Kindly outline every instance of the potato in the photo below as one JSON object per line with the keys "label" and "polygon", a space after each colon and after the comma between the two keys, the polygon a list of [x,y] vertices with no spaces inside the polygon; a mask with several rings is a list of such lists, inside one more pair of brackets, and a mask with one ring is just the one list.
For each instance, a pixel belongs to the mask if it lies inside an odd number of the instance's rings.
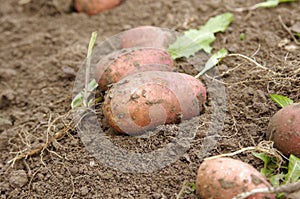
{"label": "potato", "polygon": [[116,84],[114,84],[105,97],[103,105],[103,113],[109,125],[118,132],[130,134],[142,134],[143,132],[163,124],[178,123],[182,120],[186,120],[191,118],[200,114],[204,102],[206,98],[206,89],[200,81],[192,76],[183,73],[152,71],[147,71],[134,74],[126,77]]}
{"label": "potato", "polygon": [[104,91],[107,90],[108,85],[115,83],[126,76],[139,72],[148,71],[174,71],[174,65],[173,60],[169,54],[169,53],[162,49],[152,48],[133,48],[129,49],[125,49],[111,53],[100,60],[98,64],[95,68],[95,78],[99,85],[99,88]]}
{"label": "potato", "polygon": [[99,13],[113,8],[119,5],[121,1],[122,0],[74,0],[74,6],[75,10],[79,12],[83,12],[89,15],[95,15]]}
{"label": "potato", "polygon": [[276,113],[270,120],[269,125],[267,131],[267,139],[274,141],[274,146],[284,154],[287,155],[293,154],[300,157],[300,103],[294,103],[283,108]]}
{"label": "potato", "polygon": [[140,26],[126,31],[122,33],[121,40],[121,44],[122,48],[143,47],[153,47],[167,49],[169,44],[176,40],[176,36],[172,32],[166,29],[164,29],[152,26]]}
{"label": "potato", "polygon": [[[266,180],[263,175],[250,165],[241,161],[230,158],[216,158],[206,160],[201,164],[198,170],[196,181],[196,189],[200,196],[204,199],[231,199],[237,195],[246,191],[249,191],[256,188],[262,188],[271,186]],[[275,196],[272,194],[256,194],[247,198],[248,199],[275,199]]]}

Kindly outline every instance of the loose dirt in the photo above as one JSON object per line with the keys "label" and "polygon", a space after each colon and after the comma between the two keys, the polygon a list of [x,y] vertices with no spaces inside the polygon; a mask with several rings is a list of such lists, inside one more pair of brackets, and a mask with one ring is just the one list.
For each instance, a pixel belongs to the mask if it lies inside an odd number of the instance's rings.
{"label": "loose dirt", "polygon": [[[269,98],[269,93],[276,93],[288,96],[295,101],[299,101],[300,91],[300,63],[299,46],[283,26],[282,22],[289,28],[295,29],[300,22],[300,2],[281,4],[274,8],[240,12],[235,9],[254,5],[259,0],[243,1],[222,0],[212,1],[147,0],[127,0],[115,9],[91,17],[73,11],[68,1],[47,0],[11,1],[0,0],[0,111],[0,198],[184,198],[198,198],[193,186],[198,168],[204,157],[235,151],[244,147],[253,146],[266,139],[265,134],[269,119],[279,108]],[[206,85],[213,80],[225,88],[226,104],[220,111],[224,111],[224,125],[218,132],[217,143],[209,145],[205,139],[212,120],[211,114],[218,100],[209,94],[205,112],[197,124],[197,132],[188,150],[180,159],[156,172],[142,174],[132,173],[125,173],[107,166],[96,159],[85,147],[76,129],[72,130],[36,155],[14,162],[7,163],[20,153],[29,150],[44,142],[57,131],[62,130],[70,119],[61,117],[55,122],[55,119],[69,112],[73,86],[77,73],[85,57],[91,32],[98,31],[97,43],[122,31],[141,25],[151,25],[175,30],[179,32],[202,25],[211,17],[226,12],[232,12],[236,18],[225,33],[217,33],[217,39],[213,45],[214,49],[227,48],[230,52],[246,55],[276,73],[275,74],[239,57],[226,57],[217,68],[218,73],[211,72],[202,78]],[[103,128],[114,144],[127,150],[139,152],[148,152],[167,145],[176,132],[176,126],[162,127],[158,133],[149,139],[118,135],[110,131],[104,121]],[[234,157],[249,163],[258,169],[262,166],[261,162],[246,151]],[[203,55],[200,53],[191,61],[204,64]],[[197,71],[190,70],[183,65],[181,70],[194,75]],[[203,146],[211,146],[212,150],[204,151]],[[239,38],[243,32],[245,39]]]}

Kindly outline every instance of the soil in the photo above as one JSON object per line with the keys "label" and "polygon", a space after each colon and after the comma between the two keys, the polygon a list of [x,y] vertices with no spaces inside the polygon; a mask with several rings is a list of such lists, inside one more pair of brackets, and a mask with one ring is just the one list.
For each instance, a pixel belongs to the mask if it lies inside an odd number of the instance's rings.
{"label": "soil", "polygon": [[[269,99],[269,93],[278,93],[289,97],[295,101],[299,101],[300,93],[300,61],[299,46],[283,26],[282,22],[289,28],[295,29],[300,22],[300,2],[281,4],[275,8],[238,12],[236,8],[253,6],[259,0],[243,1],[215,0],[211,1],[147,0],[127,0],[115,9],[93,16],[74,12],[70,5],[71,0],[67,1],[48,0],[10,1],[0,0],[0,44],[0,152],[0,198],[199,198],[193,187],[197,170],[204,157],[236,151],[244,147],[255,146],[266,138],[265,134],[269,119],[279,108]],[[151,25],[175,30],[179,32],[202,25],[211,17],[226,12],[232,12],[236,18],[225,33],[218,33],[213,44],[214,49],[226,48],[231,53],[239,53],[251,57],[264,67],[259,66],[242,58],[234,56],[225,58],[214,71],[208,73],[202,79],[207,86],[214,83],[219,87],[224,87],[224,95],[220,96],[212,85],[208,92],[208,98],[205,111],[194,124],[196,133],[185,153],[175,161],[155,171],[139,173],[125,170],[110,167],[92,154],[83,139],[85,133],[73,128],[39,153],[21,160],[8,162],[18,155],[34,148],[47,141],[51,135],[68,127],[72,117],[66,115],[70,110],[74,81],[85,57],[91,32],[98,31],[97,44],[105,39],[125,30],[142,25]],[[149,138],[143,137],[122,136],[112,132],[100,117],[101,127],[115,145],[134,152],[145,153],[166,146],[178,131],[178,125],[160,127],[159,132]],[[244,152],[233,157],[251,164],[258,170],[263,164],[248,152]],[[221,128],[215,127],[214,113],[220,117],[224,112],[224,124]],[[203,65],[205,61],[201,52],[189,61]],[[207,135],[211,127],[218,131],[217,134]],[[196,74],[183,66],[182,70],[190,74]],[[219,106],[222,102],[226,99],[225,106]],[[245,39],[240,37],[243,32]]]}

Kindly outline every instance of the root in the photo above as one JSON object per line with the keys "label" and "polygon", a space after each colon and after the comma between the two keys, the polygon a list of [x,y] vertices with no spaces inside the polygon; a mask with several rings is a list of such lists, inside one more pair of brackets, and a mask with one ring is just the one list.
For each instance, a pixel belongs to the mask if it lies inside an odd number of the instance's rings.
{"label": "root", "polygon": [[231,153],[227,153],[214,156],[209,157],[204,159],[204,160],[208,160],[224,157],[228,157],[236,155],[246,151],[252,151],[256,150],[256,147],[245,147],[247,148],[243,148],[237,151]]}
{"label": "root", "polygon": [[236,57],[240,57],[245,59],[253,63],[258,67],[262,69],[272,73],[274,75],[279,75],[279,74],[268,68],[267,68],[264,66],[260,64],[251,58],[242,54],[238,54],[232,53],[233,54],[229,54],[225,57],[232,57],[232,56]]}
{"label": "root", "polygon": [[[27,148],[18,152],[17,151],[17,156],[7,162],[13,166],[15,162],[19,160],[26,159],[29,157],[33,156],[40,153],[41,155],[41,160],[43,164],[42,156],[45,149],[46,149],[55,142],[62,138],[69,132],[72,130],[74,130],[76,125],[74,126],[72,121],[68,123],[65,123],[65,119],[70,116],[70,112],[69,112],[65,115],[57,117],[51,122],[51,117],[50,117],[48,122],[48,126],[46,130],[46,139],[44,142],[33,148],[32,148],[28,142],[29,141],[26,142],[22,139],[21,139],[23,143],[27,146]],[[56,123],[61,120],[64,125],[62,129],[57,131],[53,134],[51,130],[51,129],[56,127],[55,124]]]}
{"label": "root", "polygon": [[22,151],[14,158],[8,161],[9,164],[10,162],[13,166],[15,162],[19,160],[28,158],[29,157],[37,154],[41,152],[51,145],[54,142],[65,136],[72,128],[71,127],[67,127],[63,129],[62,130],[57,132],[52,136],[44,143],[43,143],[31,150],[26,152],[27,151]]}
{"label": "root", "polygon": [[256,146],[246,147],[231,153],[227,153],[214,156],[209,157],[204,159],[204,160],[208,160],[213,159],[224,157],[230,157],[239,154],[243,152],[250,151],[256,151],[263,152],[269,155],[276,157],[278,166],[279,168],[283,161],[282,157],[284,157],[281,152],[280,152],[273,147],[273,142],[271,141],[262,141]]}

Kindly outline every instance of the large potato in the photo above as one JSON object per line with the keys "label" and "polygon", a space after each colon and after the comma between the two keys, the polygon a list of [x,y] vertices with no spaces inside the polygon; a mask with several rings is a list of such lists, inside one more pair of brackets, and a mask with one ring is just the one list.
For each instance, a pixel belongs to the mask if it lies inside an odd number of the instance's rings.
{"label": "large potato", "polygon": [[[215,158],[217,159],[205,160],[199,167],[197,176],[196,181],[196,190],[200,195],[202,199],[231,199],[237,195],[246,191],[249,191],[256,188],[270,187],[271,186],[261,174],[254,168],[250,165],[239,160],[228,158]],[[272,194],[256,194],[247,198],[248,199],[275,199],[275,196]]]}
{"label": "large potato", "polygon": [[295,103],[285,107],[280,110],[271,118],[267,131],[267,138],[273,141],[276,148],[286,155],[294,154],[300,158],[300,103]]}
{"label": "large potato", "polygon": [[143,47],[153,47],[167,49],[170,43],[172,43],[176,38],[176,36],[171,31],[157,27],[151,26],[138,26],[140,27],[133,28],[122,33],[121,38],[121,44],[122,48]]}
{"label": "large potato", "polygon": [[171,72],[152,71],[148,71],[131,75],[123,79],[112,87],[106,95],[103,106],[103,112],[106,119],[110,126],[118,132],[130,134],[140,134],[161,124],[177,123],[183,120],[189,119],[200,114],[204,102],[206,97],[206,90],[202,83],[197,79],[187,74]]}
{"label": "large potato", "polygon": [[115,83],[126,76],[139,72],[148,71],[174,71],[173,61],[169,53],[162,49],[154,48],[132,48],[130,49],[125,49],[118,51],[112,53],[102,58],[99,62],[95,68],[95,78],[99,85],[99,88],[103,91],[107,89],[108,85]]}

